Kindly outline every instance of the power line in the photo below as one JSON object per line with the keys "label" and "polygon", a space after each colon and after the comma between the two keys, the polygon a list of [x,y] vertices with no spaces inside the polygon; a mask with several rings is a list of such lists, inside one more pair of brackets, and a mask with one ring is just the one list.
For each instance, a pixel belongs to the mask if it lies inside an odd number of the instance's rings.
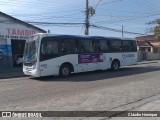
{"label": "power line", "polygon": [[141,8],[143,8],[148,11],[149,10],[154,12],[158,12],[160,11],[154,8],[154,7],[147,4],[145,3],[147,2],[144,2],[141,0],[142,1],[138,0],[133,0],[131,1],[137,5],[141,6]]}
{"label": "power line", "polygon": [[102,0],[99,0],[95,6],[95,11],[96,9],[97,8],[99,4]]}
{"label": "power line", "polygon": [[[79,23],[77,22],[78,23],[72,22],[74,23],[69,22],[71,23],[67,22],[36,22],[28,21],[24,21],[27,23],[33,24],[46,25],[83,25],[86,23]],[[0,23],[16,23],[13,21],[5,20],[1,20],[3,21],[0,21]]]}
{"label": "power line", "polygon": [[27,23],[38,24],[50,24],[55,25],[53,24],[57,25],[55,24],[66,25],[82,25],[86,23],[60,23],[48,22],[33,22],[27,21]]}
{"label": "power line", "polygon": [[115,0],[113,1],[104,3],[98,4],[101,5],[108,4],[117,2],[122,1],[124,0]]}
{"label": "power line", "polygon": [[135,0],[139,3],[140,3],[141,6],[145,6],[143,7],[151,10],[155,12],[159,12],[159,9],[157,9],[154,7],[152,6],[154,5],[150,5],[152,4],[147,2],[149,1],[143,1],[145,0],[141,1],[143,0]]}
{"label": "power line", "polygon": [[[16,17],[20,16],[18,17],[24,19],[23,15],[24,16],[26,16],[25,19],[26,19],[27,16],[28,20],[28,21],[32,20],[33,21],[40,20],[38,19],[51,21],[52,19],[52,21],[57,19],[61,19],[71,21],[75,20],[78,21],[83,21],[84,14],[83,16],[83,14],[79,14],[80,13],[82,12],[78,11],[72,11],[70,14],[60,15],[55,16],[57,15],[51,15],[51,13],[45,14],[19,14],[11,15]],[[78,16],[80,17],[73,17],[78,14],[80,15]],[[25,21],[27,20],[23,20]]]}
{"label": "power line", "polygon": [[13,6],[16,7],[14,6],[23,7],[32,8],[33,9],[38,8],[42,10],[42,9],[46,9],[46,7],[48,11],[49,9],[52,10],[61,10],[62,7],[64,8],[62,9],[66,8],[69,9],[67,8],[72,8],[73,10],[73,8],[77,9],[78,8],[83,9],[83,6],[78,6],[80,5],[75,6],[74,4],[70,6],[66,6],[61,6],[61,4],[53,5],[53,3],[52,1],[49,5],[49,1],[46,5],[46,3],[41,4],[33,3],[29,4],[25,4],[24,0],[23,2],[9,1],[0,1],[1,5]]}
{"label": "power line", "polygon": [[83,25],[80,30],[79,34],[79,36],[85,27],[85,25]]}
{"label": "power line", "polygon": [[53,2],[48,2],[38,1],[38,5],[37,2],[29,2],[17,0],[15,1],[10,0],[6,1],[2,1],[0,0],[1,4],[12,5],[13,4],[17,5],[16,4],[18,5],[30,7],[32,6],[33,7],[42,7],[40,8],[45,7],[45,8],[48,7],[57,8],[58,5],[58,9],[60,7],[66,8],[67,6],[67,8],[70,7],[75,7],[76,9],[75,5],[76,6],[75,4],[68,4],[58,3],[51,1]]}
{"label": "power line", "polygon": [[[96,28],[106,30],[115,32],[119,32],[122,33],[122,30],[110,28],[102,26],[93,25],[89,25],[92,26],[94,28]],[[138,35],[147,35],[149,34],[144,34],[140,33],[127,31],[123,31],[123,33],[131,34]]]}
{"label": "power line", "polygon": [[[41,13],[37,14],[39,13],[35,14],[27,14],[29,13],[25,14],[26,13],[21,14],[9,13],[10,15],[19,17],[23,16],[22,17],[26,16],[24,17],[28,16],[26,17],[37,17],[42,16],[46,17],[47,16],[60,17],[69,16],[76,15],[81,12],[79,10],[75,10],[73,11],[72,9],[71,11],[63,11],[65,12],[69,13],[68,12],[71,14],[61,15],[59,16],[53,16],[53,12],[47,13]],[[59,15],[59,13],[62,13],[60,12],[58,12],[58,14]],[[55,15],[55,12],[54,13]]]}
{"label": "power line", "polygon": [[155,16],[160,15],[160,13],[156,13],[154,14],[142,16],[133,16],[129,18],[122,19],[118,20],[120,19],[113,21],[115,20],[109,20],[94,22],[97,23],[111,23],[123,21],[130,20],[140,19],[152,16]]}
{"label": "power line", "polygon": [[[55,19],[62,19],[65,20],[68,19],[68,20],[79,20],[82,21],[83,18],[83,16],[80,17],[80,16],[79,17],[74,17],[73,15],[75,15],[75,14],[68,14],[68,15],[63,15],[63,16],[52,16],[51,14],[50,16],[39,16],[39,17],[36,17],[36,16],[35,17],[27,17],[33,20],[33,21],[41,19],[41,20],[48,20],[48,21],[55,20]],[[77,13],[76,13],[77,14]]]}

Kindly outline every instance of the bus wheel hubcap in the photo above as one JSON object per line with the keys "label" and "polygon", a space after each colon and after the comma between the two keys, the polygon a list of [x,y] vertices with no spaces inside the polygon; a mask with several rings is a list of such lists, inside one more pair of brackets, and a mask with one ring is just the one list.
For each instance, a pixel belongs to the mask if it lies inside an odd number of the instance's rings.
{"label": "bus wheel hubcap", "polygon": [[68,68],[64,68],[63,70],[63,74],[66,75],[70,74],[69,73],[69,69]]}
{"label": "bus wheel hubcap", "polygon": [[115,70],[118,69],[118,63],[116,63],[115,62],[114,67]]}

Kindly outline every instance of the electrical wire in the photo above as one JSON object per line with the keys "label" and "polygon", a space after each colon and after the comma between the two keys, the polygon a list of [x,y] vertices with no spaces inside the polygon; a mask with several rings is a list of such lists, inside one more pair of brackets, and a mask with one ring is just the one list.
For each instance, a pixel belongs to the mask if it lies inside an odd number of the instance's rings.
{"label": "electrical wire", "polygon": [[122,1],[124,0],[115,0],[113,1],[104,3],[98,4],[101,5],[108,4],[117,2]]}
{"label": "electrical wire", "polygon": [[[110,28],[102,26],[92,25],[90,25],[91,27],[100,29],[105,30],[116,32],[122,32],[122,31],[122,30]],[[128,34],[141,35],[147,35],[149,34],[144,34],[140,33],[127,31],[123,31],[125,33]]]}
{"label": "electrical wire", "polygon": [[142,16],[135,16],[128,18],[116,20],[112,20],[98,21],[94,23],[109,23],[120,22],[128,20],[133,20],[140,19],[153,16],[157,16],[158,15],[159,17],[160,13],[157,14],[156,12],[155,14],[153,14]]}

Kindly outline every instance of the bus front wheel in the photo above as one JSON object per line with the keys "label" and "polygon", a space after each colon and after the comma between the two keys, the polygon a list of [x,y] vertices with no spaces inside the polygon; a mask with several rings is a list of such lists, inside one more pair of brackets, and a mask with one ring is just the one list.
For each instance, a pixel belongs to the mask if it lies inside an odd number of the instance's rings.
{"label": "bus front wheel", "polygon": [[62,65],[60,68],[59,73],[61,77],[69,77],[71,73],[71,69],[69,65],[65,64],[67,65]]}
{"label": "bus front wheel", "polygon": [[111,65],[111,70],[113,71],[117,71],[118,70],[120,66],[120,62],[118,60],[114,60]]}

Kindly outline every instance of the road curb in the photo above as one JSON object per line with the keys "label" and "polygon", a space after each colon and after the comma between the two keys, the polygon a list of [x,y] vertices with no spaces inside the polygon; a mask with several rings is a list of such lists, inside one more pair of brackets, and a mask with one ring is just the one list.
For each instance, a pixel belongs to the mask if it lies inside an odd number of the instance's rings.
{"label": "road curb", "polygon": [[138,62],[139,66],[141,64],[148,64],[155,63],[159,63],[160,61],[154,61],[150,62]]}
{"label": "road curb", "polygon": [[4,76],[0,77],[0,80],[3,79],[15,78],[26,77],[28,76],[26,75],[16,75],[14,76]]}

